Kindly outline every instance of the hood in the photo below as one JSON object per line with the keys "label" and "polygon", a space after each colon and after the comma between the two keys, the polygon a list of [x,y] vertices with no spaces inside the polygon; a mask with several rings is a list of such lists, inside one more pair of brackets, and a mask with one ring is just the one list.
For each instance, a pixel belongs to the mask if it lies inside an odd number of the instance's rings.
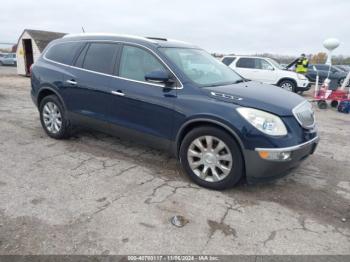
{"label": "hood", "polygon": [[306,99],[292,92],[286,91],[279,87],[252,81],[236,84],[203,88],[203,91],[207,93],[208,96],[219,100],[236,104],[241,106],[254,108],[262,110],[281,116],[293,116],[292,109]]}
{"label": "hood", "polygon": [[337,71],[339,72],[334,73],[334,75],[340,78],[344,77],[345,78],[346,77],[348,73],[344,72],[343,72]]}

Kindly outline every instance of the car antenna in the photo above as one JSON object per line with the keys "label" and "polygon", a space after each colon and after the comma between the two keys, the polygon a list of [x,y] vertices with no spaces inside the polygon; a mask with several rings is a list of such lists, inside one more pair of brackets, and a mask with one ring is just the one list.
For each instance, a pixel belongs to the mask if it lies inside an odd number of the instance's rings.
{"label": "car antenna", "polygon": [[83,26],[80,28],[82,28],[82,32],[85,33],[85,30]]}

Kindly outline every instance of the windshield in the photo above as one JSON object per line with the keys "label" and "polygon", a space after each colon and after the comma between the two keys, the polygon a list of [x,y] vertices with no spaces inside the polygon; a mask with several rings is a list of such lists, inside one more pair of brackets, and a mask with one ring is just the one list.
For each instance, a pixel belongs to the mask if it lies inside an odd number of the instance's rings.
{"label": "windshield", "polygon": [[209,86],[213,86],[226,85],[234,83],[242,82],[243,80],[240,76],[231,69],[224,64],[219,61],[206,52],[202,50],[198,49],[180,48],[159,48],[171,61],[177,65],[188,78],[197,84],[203,87]]}
{"label": "windshield", "polygon": [[279,69],[285,69],[285,67],[284,67],[275,60],[270,58],[268,58],[268,61],[274,65],[272,66],[274,66]]}

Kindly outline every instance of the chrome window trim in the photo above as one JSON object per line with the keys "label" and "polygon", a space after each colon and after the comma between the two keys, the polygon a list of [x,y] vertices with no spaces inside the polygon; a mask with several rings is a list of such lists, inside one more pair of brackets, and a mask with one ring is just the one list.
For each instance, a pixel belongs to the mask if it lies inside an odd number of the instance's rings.
{"label": "chrome window trim", "polygon": [[[302,127],[307,129],[311,129],[315,127],[316,123],[315,116],[314,119],[314,123],[312,125],[308,126],[304,126],[300,120],[298,118],[295,112],[299,107],[303,106],[303,104],[308,103],[310,103],[306,100],[302,102],[296,106],[292,109],[292,114],[293,112],[294,117],[301,126]],[[314,112],[311,113],[314,115]]]}
{"label": "chrome window trim", "polygon": [[302,148],[314,142],[318,142],[319,141],[319,137],[317,135],[316,137],[308,141],[301,144],[289,147],[279,148],[255,148],[255,151],[271,151],[275,152],[286,151],[294,151]]}
{"label": "chrome window trim", "polygon": [[46,57],[46,53],[54,46],[60,44],[72,42],[97,42],[112,43],[116,43],[132,45],[141,47],[148,50],[150,52],[159,59],[164,66],[172,73],[180,84],[180,86],[173,87],[172,89],[183,89],[183,85],[179,78],[178,77],[173,71],[164,61],[161,57],[152,50],[149,48],[143,45],[135,43],[124,41],[102,40],[101,39],[97,40],[93,40],[89,39],[90,40],[78,40],[66,41],[54,44],[49,47],[42,56],[44,60],[70,68],[72,68],[96,74],[115,78],[133,82],[145,84],[164,88],[166,86],[163,84],[158,84],[136,80],[131,79],[118,76],[99,72],[82,68],[71,65],[64,64],[50,59]]}

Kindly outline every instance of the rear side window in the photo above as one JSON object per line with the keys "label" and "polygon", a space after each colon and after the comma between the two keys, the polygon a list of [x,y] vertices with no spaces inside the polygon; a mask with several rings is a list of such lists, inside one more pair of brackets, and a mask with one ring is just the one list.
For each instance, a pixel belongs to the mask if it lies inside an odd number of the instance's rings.
{"label": "rear side window", "polygon": [[228,66],[237,58],[233,57],[226,57],[224,58],[223,58],[222,62],[226,65]]}
{"label": "rear side window", "polygon": [[143,49],[137,47],[131,46],[124,46],[123,49],[120,63],[119,72],[119,76],[122,77],[134,80],[142,81],[146,82],[145,79],[145,75],[150,72],[158,70],[167,71],[165,68],[154,55]]}
{"label": "rear side window", "polygon": [[252,58],[240,58],[237,63],[236,66],[236,67],[243,68],[255,68],[255,60]]}
{"label": "rear side window", "polygon": [[79,42],[67,42],[65,43],[61,43],[54,45],[46,52],[45,57],[56,62],[62,63],[64,64],[71,65],[72,62],[75,56],[80,49],[83,43]]}
{"label": "rear side window", "polygon": [[[88,48],[84,60],[82,68],[94,71],[108,74],[112,74],[115,62],[115,61],[119,46],[117,44],[109,43],[92,43]],[[78,59],[79,60],[80,56]]]}

